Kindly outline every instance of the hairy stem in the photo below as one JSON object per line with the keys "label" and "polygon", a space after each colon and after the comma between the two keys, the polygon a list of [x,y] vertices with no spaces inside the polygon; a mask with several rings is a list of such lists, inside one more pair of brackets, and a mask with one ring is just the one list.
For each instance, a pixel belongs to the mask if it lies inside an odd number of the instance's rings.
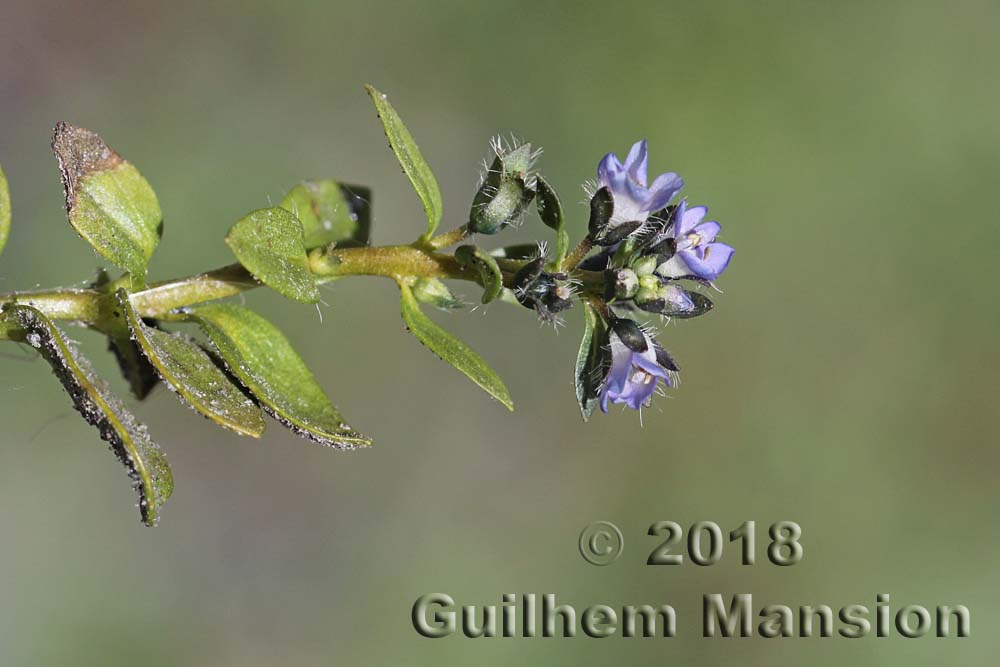
{"label": "hairy stem", "polygon": [[[316,248],[309,253],[309,267],[322,283],[349,276],[361,275],[386,277],[397,281],[406,276],[426,277],[481,282],[479,272],[460,265],[451,254],[440,253],[426,247],[408,246],[386,246],[353,248]],[[183,319],[176,311],[182,308],[235,295],[262,286],[242,265],[234,264],[184,278],[154,283],[130,296],[139,316],[169,320]],[[87,289],[58,289],[22,292],[0,293],[0,308],[4,309],[15,304],[27,304],[39,309],[51,319],[72,321],[106,332],[110,330],[114,305],[114,290],[106,286]],[[599,293],[604,282],[601,272],[575,271],[574,276],[583,286],[585,292]],[[510,287],[517,272],[528,260],[497,259],[505,285]],[[0,316],[0,339],[17,340],[23,338],[23,332]],[[459,236],[457,231],[442,236]]]}
{"label": "hairy stem", "polygon": [[587,255],[592,249],[594,245],[590,234],[584,237],[576,247],[568,253],[563,263],[563,269],[567,271],[572,271]]}

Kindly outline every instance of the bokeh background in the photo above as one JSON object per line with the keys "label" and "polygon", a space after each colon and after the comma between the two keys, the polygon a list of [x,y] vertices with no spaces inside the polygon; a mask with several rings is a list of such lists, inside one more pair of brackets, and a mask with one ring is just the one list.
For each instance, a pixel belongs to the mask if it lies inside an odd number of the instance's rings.
{"label": "bokeh background", "polygon": [[[661,338],[685,366],[683,385],[643,415],[615,414],[581,423],[573,397],[572,368],[582,323],[577,309],[558,333],[539,327],[530,312],[502,305],[440,318],[491,361],[509,384],[519,410],[511,415],[404,333],[393,284],[374,280],[343,280],[324,293],[323,313],[261,292],[246,299],[281,324],[348,418],[378,442],[370,451],[342,455],[297,439],[276,425],[258,442],[214,429],[162,389],[135,409],[167,451],[177,486],[158,529],[141,526],[124,471],[72,409],[44,362],[12,344],[0,357],[0,665],[606,665],[995,664],[998,585],[997,389],[996,196],[1000,165],[999,11],[995,3],[403,2],[64,3],[4,0],[0,14],[0,156],[14,195],[14,228],[0,265],[0,290],[77,283],[92,277],[100,261],[66,225],[49,132],[60,118],[96,130],[140,168],[158,191],[167,232],[152,265],[152,279],[188,274],[232,261],[222,236],[243,213],[275,201],[301,177],[337,177],[375,188],[375,243],[406,242],[422,230],[422,210],[394,161],[361,84],[371,81],[390,94],[439,176],[449,225],[463,222],[490,134],[513,132],[546,148],[541,167],[569,206],[578,238],[586,215],[580,188],[604,153],[649,138],[652,172],[680,171],[693,201],[707,203],[738,251],[710,316],[666,326]],[[461,603],[498,604],[503,592],[552,592],[574,605],[671,602],[681,616],[677,639],[422,640],[409,624],[411,603],[427,592],[448,592]],[[974,615],[972,639],[702,639],[701,594],[754,592],[756,604],[867,604],[886,591],[896,605],[965,603]],[[715,520],[727,531],[746,521],[797,520],[804,528],[805,559],[793,568],[776,568],[760,554],[757,566],[741,567],[733,547],[715,567],[647,568],[650,522]],[[597,518],[617,521],[626,536],[626,554],[610,568],[591,567],[577,554],[577,533]],[[125,389],[96,335],[72,332],[119,389]],[[544,237],[548,231],[534,218],[510,240]]]}

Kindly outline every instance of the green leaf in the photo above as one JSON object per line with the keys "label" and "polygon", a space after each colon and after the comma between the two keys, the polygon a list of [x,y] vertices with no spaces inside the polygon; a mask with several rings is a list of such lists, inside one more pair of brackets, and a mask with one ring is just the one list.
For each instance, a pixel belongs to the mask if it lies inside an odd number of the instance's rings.
{"label": "green leaf", "polygon": [[302,224],[306,249],[337,243],[339,247],[364,246],[369,243],[371,219],[371,190],[361,186],[342,184],[332,180],[312,180],[299,183],[285,195],[279,206],[294,214]]}
{"label": "green leaf", "polygon": [[147,266],[162,234],[162,213],[155,193],[136,168],[108,146],[98,135],[88,130],[60,122],[55,128],[52,149],[58,160],[65,192],[65,203],[69,221],[76,231],[93,246],[98,253],[117,266],[129,272],[136,288],[144,284]]}
{"label": "green leaf", "polygon": [[119,290],[117,294],[118,304],[131,333],[145,357],[167,384],[181,399],[203,415],[218,424],[242,434],[258,438],[264,433],[265,425],[262,410],[235,385],[196,342],[178,333],[171,333],[146,325],[137,315],[125,290]]}
{"label": "green leaf", "polygon": [[438,184],[430,168],[408,130],[396,111],[389,102],[386,95],[370,85],[366,85],[366,89],[374,103],[389,142],[404,172],[409,179],[422,202],[428,219],[428,229],[421,238],[426,240],[433,236],[442,219],[442,200]]}
{"label": "green leaf", "polygon": [[439,357],[460,371],[513,412],[513,403],[506,387],[494,370],[476,353],[464,343],[447,332],[427,317],[422,311],[408,284],[404,281],[400,281],[402,318],[415,337]]}
{"label": "green leaf", "polygon": [[554,190],[539,174],[536,187],[537,191],[536,204],[540,218],[545,225],[556,231],[557,236],[556,249],[556,254],[553,264],[556,271],[560,271],[569,247],[569,236],[565,229],[563,209],[560,201]]}
{"label": "green leaf", "polygon": [[235,223],[231,228],[225,240],[241,263],[256,278],[284,296],[305,303],[316,303],[319,299],[319,292],[315,278],[309,269],[302,224],[292,213],[280,207],[255,210]]}
{"label": "green leaf", "polygon": [[103,439],[109,442],[112,450],[125,466],[139,495],[139,506],[143,522],[153,526],[158,520],[161,506],[173,492],[173,481],[169,466],[162,452],[150,438],[145,426],[137,422],[124,405],[94,373],[88,361],[78,353],[45,315],[30,306],[18,305],[12,308],[20,325],[27,332],[26,341],[38,350],[47,359],[78,410],[87,422],[97,427]]}
{"label": "green leaf", "polygon": [[269,321],[247,308],[230,304],[213,304],[187,309],[186,314],[199,324],[216,348],[230,370],[261,403],[267,412],[299,435],[325,445],[346,449],[371,445],[371,440],[354,431],[344,420],[339,411],[333,406],[300,357],[283,334]]}
{"label": "green leaf", "polygon": [[2,253],[7,242],[11,223],[11,205],[9,189],[7,180],[2,168],[0,166],[0,253]]}
{"label": "green leaf", "polygon": [[482,297],[482,304],[489,303],[498,297],[503,287],[503,275],[495,259],[485,251],[473,245],[463,245],[456,249],[454,254],[455,258],[460,264],[474,268],[478,271],[484,290]]}
{"label": "green leaf", "polygon": [[606,324],[591,305],[585,302],[584,306],[585,328],[576,363],[576,395],[584,422],[590,417],[598,403],[599,393],[611,361],[608,347],[608,333]]}

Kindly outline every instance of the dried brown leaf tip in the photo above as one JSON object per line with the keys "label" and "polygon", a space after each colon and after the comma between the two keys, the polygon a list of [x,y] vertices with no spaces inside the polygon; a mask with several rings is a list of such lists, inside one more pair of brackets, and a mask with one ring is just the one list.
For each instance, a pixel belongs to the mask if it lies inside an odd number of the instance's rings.
{"label": "dried brown leaf tip", "polygon": [[125,161],[118,153],[108,146],[100,136],[89,130],[60,121],[55,127],[51,147],[58,161],[62,182],[64,187],[67,211],[71,211],[75,204],[77,183],[80,178],[95,172],[113,169]]}

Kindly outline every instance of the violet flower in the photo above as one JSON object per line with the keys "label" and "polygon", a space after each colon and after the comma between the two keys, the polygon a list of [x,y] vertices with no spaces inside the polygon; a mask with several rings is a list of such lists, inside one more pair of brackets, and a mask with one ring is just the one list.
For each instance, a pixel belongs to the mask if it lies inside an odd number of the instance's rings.
{"label": "violet flower", "polygon": [[603,412],[607,413],[609,403],[624,404],[637,411],[644,406],[648,407],[660,381],[668,387],[673,386],[679,368],[666,352],[654,339],[644,332],[632,320],[617,320],[612,322],[610,334],[611,368],[600,392],[600,405]]}
{"label": "violet flower", "polygon": [[701,222],[707,213],[707,207],[701,206],[687,208],[686,200],[682,200],[674,213],[673,223],[664,235],[665,238],[673,238],[675,242],[675,251],[673,257],[656,268],[656,273],[667,278],[679,278],[692,276],[705,280],[715,280],[727,267],[735,251],[731,246],[714,240],[721,230],[721,225],[714,221]]}
{"label": "violet flower", "polygon": [[651,184],[647,186],[647,141],[641,140],[632,146],[623,164],[614,153],[608,153],[599,163],[597,173],[597,188],[607,187],[614,198],[614,210],[609,225],[614,226],[624,223],[636,221],[645,222],[651,214],[664,208],[682,188],[685,182],[675,173],[664,173],[657,177]]}

